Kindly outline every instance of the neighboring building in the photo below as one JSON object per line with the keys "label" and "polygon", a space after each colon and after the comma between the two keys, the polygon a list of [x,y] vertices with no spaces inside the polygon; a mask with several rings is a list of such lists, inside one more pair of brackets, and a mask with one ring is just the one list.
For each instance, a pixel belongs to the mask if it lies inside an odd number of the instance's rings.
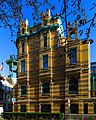
{"label": "neighboring building", "polygon": [[9,73],[8,77],[4,77],[4,76],[0,74],[0,110],[4,109],[2,110],[5,112],[12,112],[13,106],[12,102],[13,92],[13,88],[17,81],[16,76],[17,78],[16,74],[17,76],[17,60],[15,56],[14,55],[10,55],[10,59],[6,60],[6,62],[9,66]]}
{"label": "neighboring building", "polygon": [[12,96],[13,86],[10,84],[9,83],[6,79],[7,78],[4,78],[1,74],[0,76],[0,107],[2,107],[5,113],[6,112],[12,112],[12,101],[11,100]]}
{"label": "neighboring building", "polygon": [[9,72],[8,79],[12,80],[11,82],[10,80],[11,84],[15,85],[17,82],[17,58],[13,53],[11,56],[10,54],[10,59],[7,59],[6,62],[9,67]]}
{"label": "neighboring building", "polygon": [[[28,22],[27,18],[24,22],[20,22],[20,29],[19,29],[17,38],[16,42],[18,53],[18,72],[17,83],[14,88],[14,96],[16,99],[16,104],[14,104],[14,111],[17,112],[63,112],[66,114],[70,113],[69,112],[69,107],[71,111],[71,113],[81,114],[94,113],[94,107],[90,105],[95,103],[93,98],[92,100],[91,97],[91,86],[90,77],[91,79],[90,72],[90,40],[86,40],[86,39],[82,41],[78,39],[77,30],[77,21],[74,22],[74,26],[72,27],[70,23],[68,23],[68,38],[66,39],[63,34],[64,32],[60,18],[58,14],[54,17],[50,17],[50,12],[49,9],[46,15],[43,11],[42,15],[42,19],[41,24],[36,25],[28,27]],[[68,101],[70,102],[69,106],[68,105]]]}
{"label": "neighboring building", "polygon": [[91,95],[92,97],[96,97],[96,62],[92,62],[91,65]]}

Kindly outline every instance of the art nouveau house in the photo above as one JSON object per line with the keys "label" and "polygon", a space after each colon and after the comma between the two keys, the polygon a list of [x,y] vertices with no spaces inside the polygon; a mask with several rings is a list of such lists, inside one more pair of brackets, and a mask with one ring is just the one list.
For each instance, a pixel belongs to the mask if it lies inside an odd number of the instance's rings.
{"label": "art nouveau house", "polygon": [[[77,25],[77,21],[74,22],[74,26],[72,28],[71,23],[68,23],[68,38],[65,38],[63,33],[64,33],[61,20],[59,15],[57,14],[53,17],[50,16],[50,12],[49,9],[46,15],[43,11],[42,15],[42,19],[40,24],[35,24],[32,26],[28,26],[28,21],[26,18],[24,22],[20,21],[20,28],[17,35],[16,44],[18,52],[18,72],[17,83],[15,87],[14,88],[14,97],[16,98],[16,102],[14,105],[14,111],[17,112],[63,112],[66,114],[70,113],[69,112],[69,107],[71,111],[71,113],[84,114],[90,113],[94,113],[94,103],[93,97],[91,100],[91,93],[90,70],[90,41],[85,39],[86,40],[81,41],[78,37]],[[68,104],[68,100],[70,101],[70,105]],[[72,40],[72,38],[74,34],[74,38]]]}

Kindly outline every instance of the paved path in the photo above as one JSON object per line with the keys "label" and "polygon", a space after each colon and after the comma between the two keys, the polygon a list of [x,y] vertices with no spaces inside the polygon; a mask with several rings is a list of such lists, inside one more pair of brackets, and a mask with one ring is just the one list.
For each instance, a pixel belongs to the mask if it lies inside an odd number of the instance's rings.
{"label": "paved path", "polygon": [[0,117],[0,120],[4,120],[4,119]]}

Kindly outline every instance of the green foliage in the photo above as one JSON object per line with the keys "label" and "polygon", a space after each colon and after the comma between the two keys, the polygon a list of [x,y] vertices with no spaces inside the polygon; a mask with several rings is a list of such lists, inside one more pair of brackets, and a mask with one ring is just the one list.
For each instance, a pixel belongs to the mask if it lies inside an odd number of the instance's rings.
{"label": "green foliage", "polygon": [[64,120],[64,113],[60,113],[59,116],[59,120]]}
{"label": "green foliage", "polygon": [[48,119],[53,120],[64,120],[64,113],[39,113],[25,112],[3,112],[5,113],[1,113],[3,114],[3,118],[9,120],[50,120]]}

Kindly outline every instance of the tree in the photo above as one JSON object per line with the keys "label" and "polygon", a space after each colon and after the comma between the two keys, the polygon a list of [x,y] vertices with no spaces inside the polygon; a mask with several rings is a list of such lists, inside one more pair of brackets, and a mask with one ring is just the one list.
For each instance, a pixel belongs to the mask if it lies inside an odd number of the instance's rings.
{"label": "tree", "polygon": [[0,27],[5,27],[3,28],[9,27],[11,31],[12,29],[12,27],[15,26],[16,28],[18,20],[20,20],[22,16],[22,14],[21,9],[22,11],[22,5],[20,0],[19,1],[17,0],[1,0],[0,3]]}
{"label": "tree", "polygon": [[31,7],[33,11],[32,14],[33,19],[35,19],[35,16],[39,16],[39,9],[38,11],[39,6],[43,6],[44,4],[48,4],[46,5],[51,6],[51,4],[47,1],[49,0],[41,0],[39,3],[39,0],[31,0],[33,1],[29,0],[23,0],[25,1],[19,0],[1,0],[0,3],[0,27],[5,27],[3,28],[9,27],[12,33],[13,28],[12,30],[12,27],[16,27],[17,29],[18,25],[18,24],[23,17],[24,16],[23,9],[25,7]]}
{"label": "tree", "polygon": [[[55,4],[54,6],[54,2],[53,2],[49,0],[22,0],[24,1],[20,0],[1,0],[0,3],[0,27],[5,27],[3,28],[9,27],[11,31],[11,35],[13,35],[13,29],[11,28],[16,27],[17,29],[20,20],[22,19],[24,15],[23,10],[24,7],[31,7],[32,9],[32,14],[31,12],[33,20],[37,20],[39,19],[41,15],[41,11],[43,11],[39,8],[46,7],[52,9],[50,10],[55,10],[55,9],[62,1],[61,11],[60,9],[59,15],[61,16],[63,23],[65,23],[66,28],[65,28],[64,32],[67,32],[67,18],[70,16],[72,16],[72,19],[78,20],[79,24],[79,27],[83,26],[87,24],[90,25],[86,27],[86,31],[85,33],[87,38],[89,37],[90,31],[93,27],[95,27],[96,22],[95,24],[96,13],[94,13],[94,16],[90,19],[88,20],[87,18],[89,17],[86,15],[86,11],[85,8],[82,7],[82,2],[84,2],[84,0],[57,0],[58,4],[57,5]],[[91,11],[96,8],[96,4],[93,0],[93,4],[92,5],[90,9],[89,7],[90,11]],[[81,29],[80,29],[79,33],[80,37],[82,35],[84,31]],[[51,14],[52,15],[53,15],[52,11]],[[67,33],[66,34],[67,36]]]}
{"label": "tree", "polygon": [[[81,6],[84,6],[84,4],[89,5],[87,1],[87,4],[85,0],[63,0],[62,6],[60,11],[60,15],[62,19],[63,23],[65,23],[65,28],[64,32],[66,33],[66,37],[68,37],[67,30],[68,32],[67,28],[68,22],[72,22],[72,26],[74,24],[73,22],[74,20],[78,21],[79,32],[79,36],[82,36],[82,34],[84,38],[84,36],[85,36],[85,39],[89,39],[90,33],[92,29],[92,28],[96,27],[96,20],[95,22],[96,18],[96,13],[94,13],[94,14],[91,18],[87,18],[90,16],[87,14],[86,15],[87,11],[93,12],[91,11],[96,8],[96,4],[94,0],[90,2],[93,3],[89,6],[88,7],[87,9]],[[66,21],[69,19],[71,21]],[[85,31],[84,29],[85,26]],[[84,35],[83,34],[84,34],[86,34]]]}

